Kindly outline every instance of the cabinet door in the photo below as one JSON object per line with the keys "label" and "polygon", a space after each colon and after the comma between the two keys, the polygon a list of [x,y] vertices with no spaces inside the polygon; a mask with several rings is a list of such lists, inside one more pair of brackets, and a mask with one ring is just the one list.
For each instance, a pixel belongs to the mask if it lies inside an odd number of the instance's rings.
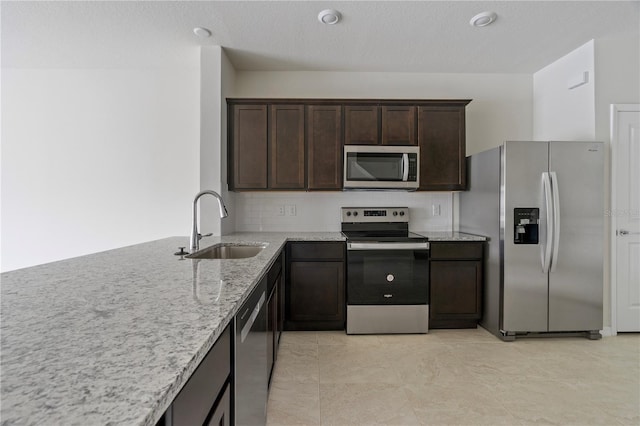
{"label": "cabinet door", "polygon": [[420,107],[418,117],[418,143],[420,147],[420,190],[466,190],[465,155],[465,114],[464,107]]}
{"label": "cabinet door", "polygon": [[308,161],[308,190],[341,190],[343,185],[342,178],[343,161],[342,144],[342,106],[309,105],[307,109],[307,139]]}
{"label": "cabinet door", "polygon": [[270,169],[268,187],[274,189],[305,189],[305,155],[304,132],[304,105],[272,105],[270,109],[270,140],[269,159]]}
{"label": "cabinet door", "polygon": [[344,262],[291,262],[290,269],[289,306],[289,319],[293,321],[344,321],[345,303],[344,268]]}
{"label": "cabinet door", "polygon": [[446,328],[475,327],[477,322],[481,317],[482,285],[482,261],[476,260],[431,260],[430,285],[431,290],[430,299],[430,328]]}
{"label": "cabinet door", "polygon": [[382,135],[382,145],[416,145],[416,106],[382,106],[381,111]]}
{"label": "cabinet door", "polygon": [[345,119],[345,138],[344,143],[351,145],[375,145],[379,144],[379,113],[377,105],[351,106],[348,105],[344,107]]}
{"label": "cabinet door", "polygon": [[231,400],[230,396],[231,392],[231,387],[228,383],[220,400],[217,405],[212,412],[206,426],[231,426]]}
{"label": "cabinet door", "polygon": [[204,423],[215,402],[218,395],[222,393],[231,372],[231,333],[229,325],[205,357],[172,403],[170,419],[173,426],[186,426]]}
{"label": "cabinet door", "polygon": [[233,189],[267,189],[267,182],[267,109],[266,105],[233,105],[233,118],[232,157],[233,172],[231,182]]}

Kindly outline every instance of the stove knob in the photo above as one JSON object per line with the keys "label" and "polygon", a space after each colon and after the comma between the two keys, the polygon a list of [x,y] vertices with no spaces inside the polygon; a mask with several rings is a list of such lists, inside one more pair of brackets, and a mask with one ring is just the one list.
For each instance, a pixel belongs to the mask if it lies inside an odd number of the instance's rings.
{"label": "stove knob", "polygon": [[393,211],[393,216],[397,216],[398,214],[398,212],[397,211]]}
{"label": "stove knob", "polygon": [[358,212],[356,211],[357,212],[353,212],[353,216],[358,216]]}
{"label": "stove knob", "polygon": [[404,211],[401,211],[400,214],[400,216],[404,216],[405,215]]}
{"label": "stove knob", "polygon": [[346,214],[346,216],[351,216],[351,212],[349,211],[347,211]]}

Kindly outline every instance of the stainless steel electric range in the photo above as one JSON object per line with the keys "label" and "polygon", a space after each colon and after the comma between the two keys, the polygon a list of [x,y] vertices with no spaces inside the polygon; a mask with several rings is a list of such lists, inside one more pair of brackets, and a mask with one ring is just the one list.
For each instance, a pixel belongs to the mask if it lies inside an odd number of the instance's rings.
{"label": "stainless steel electric range", "polygon": [[426,237],[409,232],[409,209],[405,207],[362,208],[352,207],[343,207],[341,229],[347,240],[347,334],[422,333],[428,333],[429,303],[429,243]]}

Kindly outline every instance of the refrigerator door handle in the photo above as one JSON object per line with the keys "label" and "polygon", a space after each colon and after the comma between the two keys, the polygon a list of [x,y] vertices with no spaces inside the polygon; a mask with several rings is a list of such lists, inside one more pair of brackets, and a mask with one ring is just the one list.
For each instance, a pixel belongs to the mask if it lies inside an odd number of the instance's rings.
{"label": "refrigerator door handle", "polygon": [[553,234],[553,207],[551,181],[550,176],[548,172],[543,172],[542,175],[543,189],[545,201],[546,219],[546,240],[544,246],[544,250],[541,254],[542,271],[548,274],[551,261]]}
{"label": "refrigerator door handle", "polygon": [[559,240],[560,234],[559,190],[558,179],[555,171],[549,173],[551,180],[551,186],[553,197],[553,246],[551,262],[551,267],[550,271],[554,273],[558,259]]}

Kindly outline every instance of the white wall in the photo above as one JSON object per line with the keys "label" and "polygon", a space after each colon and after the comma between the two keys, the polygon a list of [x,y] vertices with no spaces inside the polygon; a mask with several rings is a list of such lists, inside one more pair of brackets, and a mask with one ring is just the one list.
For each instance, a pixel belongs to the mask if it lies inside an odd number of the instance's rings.
{"label": "white wall", "polygon": [[500,145],[505,139],[528,139],[532,137],[532,76],[528,74],[460,74],[395,73],[373,72],[261,72],[237,71],[234,97],[326,98],[452,99],[473,99],[466,109],[466,129],[467,155]]}
{"label": "white wall", "polygon": [[[412,99],[473,99],[466,109],[466,129],[467,155],[499,145],[505,139],[530,139],[532,135],[532,75],[383,73],[349,72],[261,72],[237,71],[234,97],[277,98],[379,98]],[[255,230],[274,231],[289,229],[304,231],[320,230],[335,231],[340,227],[339,206],[371,206],[402,205],[411,207],[412,230],[450,230],[455,227],[457,215],[454,198],[451,193],[444,193],[340,192],[308,193],[236,193],[236,217],[238,230]],[[297,217],[278,216],[277,212],[279,205],[297,205]],[[433,216],[431,207],[433,203],[441,205],[441,216]]]}
{"label": "white wall", "polygon": [[235,70],[221,46],[206,46],[201,48],[201,94],[200,117],[201,121],[200,164],[200,190],[212,189],[221,194],[229,214],[228,218],[220,219],[218,205],[213,197],[205,196],[200,199],[200,232],[221,235],[229,234],[235,232],[235,194],[228,191],[227,178],[227,116],[226,99],[234,88],[235,80]]}
{"label": "white wall", "polygon": [[[236,206],[239,213],[236,219],[237,231],[321,231],[334,232],[340,230],[340,207],[377,207],[394,206],[410,208],[410,228],[414,231],[424,230],[443,231],[451,231],[453,218],[452,205],[452,194],[448,192],[429,193],[417,192],[380,192],[376,191],[318,192],[313,193],[297,192],[241,192],[236,194]],[[439,214],[434,216],[432,205],[440,206]],[[280,207],[285,207],[285,215],[279,215]],[[295,215],[290,214],[290,206],[294,207]]]}
{"label": "white wall", "polygon": [[[637,34],[595,39],[595,68],[596,72],[595,91],[595,127],[596,139],[610,143],[610,105],[614,103],[640,103],[640,38]],[[611,301],[610,294],[611,290],[610,281],[612,263],[610,257],[612,240],[611,235],[611,221],[607,217],[605,231],[605,267],[604,320],[605,326],[611,326]],[[609,189],[611,180],[611,150],[608,150],[605,166],[606,184],[605,211],[611,211],[611,197]]]}
{"label": "white wall", "polygon": [[199,110],[199,59],[194,55],[193,62],[179,69],[2,69],[2,163],[1,270],[5,271],[175,235],[188,235],[190,219],[190,199],[198,188]]}
{"label": "white wall", "polygon": [[[594,41],[592,40],[537,72],[533,76],[533,139],[538,140],[595,140],[595,92]],[[581,76],[584,72],[588,72],[588,83],[573,89],[568,88],[569,82]]]}
{"label": "white wall", "polygon": [[222,194],[229,212],[229,219],[222,222],[222,234],[225,235],[235,232],[236,228],[235,219],[236,219],[235,196],[235,192],[228,192],[228,165],[226,160],[228,157],[227,135],[228,129],[228,114],[226,100],[227,97],[232,97],[235,86],[236,71],[223,49],[221,53],[221,128],[220,136],[221,146],[221,155],[223,159],[220,165],[220,169],[222,186]]}
{"label": "white wall", "polygon": [[610,105],[614,103],[640,103],[640,36],[631,34],[614,37],[595,39],[595,70],[596,74],[595,95],[595,112],[596,140],[609,141],[610,135]]}

